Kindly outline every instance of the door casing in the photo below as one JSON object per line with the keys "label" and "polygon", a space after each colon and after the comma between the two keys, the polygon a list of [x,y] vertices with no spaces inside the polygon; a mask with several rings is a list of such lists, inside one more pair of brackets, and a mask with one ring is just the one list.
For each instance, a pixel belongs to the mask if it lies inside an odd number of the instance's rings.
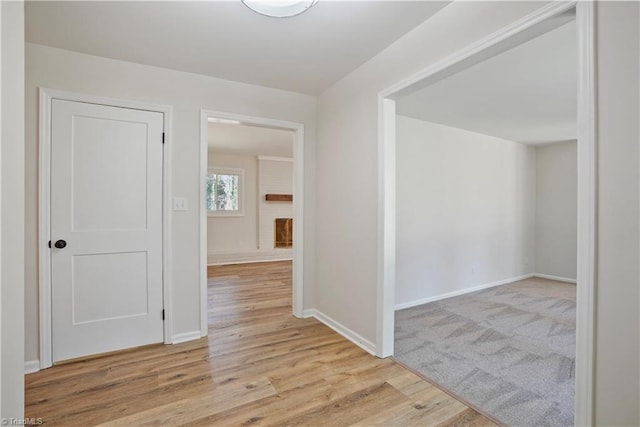
{"label": "door casing", "polygon": [[171,189],[171,122],[172,110],[171,106],[95,96],[45,88],[39,88],[39,231],[38,235],[39,269],[39,325],[40,369],[44,369],[52,366],[52,334],[51,265],[49,253],[51,200],[50,196],[51,128],[51,118],[52,100],[56,99],[125,108],[144,110],[162,113],[165,137],[163,149],[162,208],[162,262],[163,266],[162,279],[163,301],[165,313],[164,324],[164,344],[172,344],[171,263],[171,234],[172,214],[170,201]]}
{"label": "door casing", "polygon": [[297,317],[304,317],[304,269],[304,138],[304,124],[300,123],[233,113],[201,109],[200,128],[200,156],[200,258],[199,262],[200,272],[201,314],[201,335],[206,337],[208,329],[207,308],[207,234],[206,188],[205,184],[208,165],[208,118],[225,119],[263,127],[284,129],[294,132],[294,145],[293,212],[294,216],[293,231],[293,266],[292,289],[292,314]]}
{"label": "door casing", "polygon": [[592,425],[594,413],[594,376],[596,279],[595,275],[596,257],[597,155],[597,100],[595,59],[596,55],[595,30],[595,2],[570,0],[550,2],[526,16],[395,84],[378,93],[378,265],[376,353],[380,358],[393,355],[394,336],[395,260],[395,210],[396,100],[407,94],[461,71],[509,49],[538,34],[545,31],[545,21],[574,9],[577,28],[578,50],[578,228],[576,334],[576,368],[575,425]]}

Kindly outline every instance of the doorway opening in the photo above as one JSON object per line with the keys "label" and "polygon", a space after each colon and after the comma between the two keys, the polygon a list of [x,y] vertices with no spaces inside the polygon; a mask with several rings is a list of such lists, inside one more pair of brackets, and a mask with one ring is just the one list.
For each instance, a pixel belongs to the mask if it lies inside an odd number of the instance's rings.
{"label": "doorway opening", "polygon": [[282,263],[282,267],[291,271],[291,310],[296,317],[302,317],[303,295],[303,159],[304,128],[302,124],[212,111],[201,111],[201,175],[200,212],[201,328],[203,337],[208,332],[208,270],[218,271],[217,266],[235,265],[236,271],[242,264],[263,265],[269,270],[268,263]]}
{"label": "doorway opening", "polygon": [[[575,13],[578,39],[577,167],[577,272],[575,391],[575,420],[576,425],[591,424],[592,417],[593,337],[595,219],[595,142],[594,117],[595,111],[594,72],[593,5],[574,2],[548,5],[508,27],[424,70],[419,74],[397,84],[379,94],[379,146],[381,175],[379,190],[380,199],[379,210],[379,284],[377,344],[378,355],[385,357],[394,354],[396,292],[398,267],[397,224],[398,177],[397,138],[400,119],[396,116],[399,103],[402,98],[459,73],[550,31],[567,22],[567,16]],[[465,274],[479,273],[480,265],[472,265]]]}

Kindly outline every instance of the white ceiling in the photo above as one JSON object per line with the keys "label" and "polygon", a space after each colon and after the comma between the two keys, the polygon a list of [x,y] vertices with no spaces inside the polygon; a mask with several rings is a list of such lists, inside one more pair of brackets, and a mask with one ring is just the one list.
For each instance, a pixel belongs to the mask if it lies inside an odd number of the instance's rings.
{"label": "white ceiling", "polygon": [[535,145],[575,139],[577,130],[577,37],[575,20],[512,49],[399,100],[397,104],[397,112],[403,115],[519,142]]}
{"label": "white ceiling", "polygon": [[208,128],[208,146],[209,150],[216,150],[222,152],[240,155],[286,157],[293,158],[293,150],[294,132],[292,131],[247,125],[237,124],[215,123],[210,122]]}
{"label": "white ceiling", "polygon": [[85,1],[26,1],[26,41],[116,59],[196,73],[232,80],[316,95],[353,70],[445,6],[448,2],[416,1],[321,1],[308,11],[296,17],[280,19],[266,17],[251,11],[239,1],[199,1],[161,2],[117,1],[107,2]]}

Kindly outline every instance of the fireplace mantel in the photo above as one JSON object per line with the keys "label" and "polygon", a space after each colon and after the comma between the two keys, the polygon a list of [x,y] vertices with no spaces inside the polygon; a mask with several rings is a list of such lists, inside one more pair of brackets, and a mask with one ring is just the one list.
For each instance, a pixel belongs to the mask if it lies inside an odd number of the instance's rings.
{"label": "fireplace mantel", "polygon": [[265,200],[267,201],[284,202],[292,202],[293,198],[293,194],[266,194],[265,196]]}

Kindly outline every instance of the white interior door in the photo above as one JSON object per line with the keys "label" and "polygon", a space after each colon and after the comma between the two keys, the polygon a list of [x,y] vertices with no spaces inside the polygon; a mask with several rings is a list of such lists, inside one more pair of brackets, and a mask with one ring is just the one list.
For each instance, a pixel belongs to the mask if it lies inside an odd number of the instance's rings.
{"label": "white interior door", "polygon": [[52,340],[53,362],[154,343],[163,342],[162,253],[162,161],[163,113],[53,99],[52,103],[51,150],[51,248]]}

